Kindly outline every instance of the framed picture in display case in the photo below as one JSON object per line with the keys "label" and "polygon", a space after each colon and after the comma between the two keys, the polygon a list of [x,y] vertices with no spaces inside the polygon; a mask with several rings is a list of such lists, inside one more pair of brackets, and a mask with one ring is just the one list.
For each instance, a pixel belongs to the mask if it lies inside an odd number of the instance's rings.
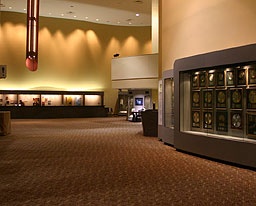
{"label": "framed picture in display case", "polygon": [[228,69],[226,72],[226,85],[229,86],[235,86],[235,71],[233,69],[231,70]]}
{"label": "framed picture in display case", "polygon": [[191,82],[192,80],[192,87],[194,88],[198,88],[199,86],[199,76],[197,72],[193,73],[191,78],[192,78]]}
{"label": "framed picture in display case", "polygon": [[221,71],[216,72],[216,82],[217,86],[224,86],[225,84],[225,80],[224,75],[225,77],[224,72],[224,70],[219,70]]}
{"label": "framed picture in display case", "polygon": [[256,67],[252,67],[248,69],[248,84],[256,84]]}
{"label": "framed picture in display case", "polygon": [[201,72],[199,75],[199,86],[202,87],[206,87],[206,72]]}
{"label": "framed picture in display case", "polygon": [[246,70],[244,69],[238,69],[237,72],[237,84],[238,86],[242,86],[246,85]]}
{"label": "framed picture in display case", "polygon": [[215,73],[214,72],[210,72],[209,71],[207,80],[208,82],[208,87],[214,87],[215,85]]}
{"label": "framed picture in display case", "polygon": [[200,128],[201,126],[201,122],[200,111],[198,110],[194,111],[192,111],[192,128]]}
{"label": "framed picture in display case", "polygon": [[246,90],[247,96],[247,109],[256,109],[256,88],[254,89],[248,89]]}
{"label": "framed picture in display case", "polygon": [[218,110],[217,112],[216,110],[216,131],[223,132],[228,132],[228,115],[227,111]]}
{"label": "framed picture in display case", "polygon": [[138,106],[143,106],[143,98],[135,98],[135,105]]}
{"label": "framed picture in display case", "polygon": [[232,109],[242,109],[243,93],[242,89],[230,89],[230,99],[231,103],[230,105]]}
{"label": "framed picture in display case", "polygon": [[206,108],[212,108],[213,106],[213,90],[203,90],[203,107]]}
{"label": "framed picture in display case", "polygon": [[195,90],[197,91],[192,91],[192,107],[195,108],[199,108],[200,106],[200,90]]}
{"label": "framed picture in display case", "polygon": [[226,108],[227,106],[227,91],[225,90],[216,90],[216,108]]}
{"label": "framed picture in display case", "polygon": [[214,121],[213,116],[213,112],[211,111],[203,111],[203,128],[206,129],[211,129],[212,131],[213,127],[213,119]]}
{"label": "framed picture in display case", "polygon": [[231,128],[234,129],[242,129],[242,122],[243,124],[242,117],[242,111],[232,111],[231,113],[230,111],[230,115],[231,121],[230,119],[231,124]]}
{"label": "framed picture in display case", "polygon": [[249,136],[256,137],[256,113],[247,113],[247,135]]}

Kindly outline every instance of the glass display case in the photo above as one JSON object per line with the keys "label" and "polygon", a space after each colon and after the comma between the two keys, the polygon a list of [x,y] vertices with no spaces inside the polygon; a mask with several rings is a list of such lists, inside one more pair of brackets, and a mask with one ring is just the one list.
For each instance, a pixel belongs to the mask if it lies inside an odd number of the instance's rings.
{"label": "glass display case", "polygon": [[0,106],[17,106],[17,94],[9,93],[11,94],[0,94]]}
{"label": "glass display case", "polygon": [[202,68],[189,71],[181,72],[180,77],[181,77],[180,86],[183,88],[180,90],[181,104],[183,106],[181,110],[181,117],[180,121],[181,131],[186,132],[199,132],[210,135],[210,134],[228,138],[234,137],[239,138],[255,139],[256,135],[255,129],[256,103],[256,86],[255,82],[256,76],[256,64],[252,63],[246,64],[225,65],[220,67]]}
{"label": "glass display case", "polygon": [[62,106],[63,104],[63,102],[62,95],[58,94],[42,94],[41,97],[41,106]]}
{"label": "glass display case", "polygon": [[174,83],[173,70],[167,70],[163,72],[162,83],[162,87],[161,98],[162,103],[161,105],[162,107],[161,111],[162,119],[162,124],[159,124],[158,129],[158,137],[165,143],[173,145],[174,143]]}
{"label": "glass display case", "polygon": [[99,92],[95,91],[91,92],[75,91],[40,91],[24,90],[26,91],[19,90],[13,91],[2,90],[0,93],[0,111],[11,111],[12,118],[44,118],[79,117],[83,117],[106,116],[106,110],[103,103],[104,97],[104,92]]}
{"label": "glass display case", "polygon": [[225,49],[183,58],[176,60],[174,64],[174,82],[175,86],[174,93],[174,114],[175,118],[174,125],[174,147],[179,150],[210,158],[245,166],[256,168],[256,162],[255,160],[256,152],[256,60],[255,56],[256,50],[256,44],[251,44],[243,46]]}
{"label": "glass display case", "polygon": [[164,125],[165,127],[174,128],[174,83],[173,76],[172,78],[168,78],[164,79]]}

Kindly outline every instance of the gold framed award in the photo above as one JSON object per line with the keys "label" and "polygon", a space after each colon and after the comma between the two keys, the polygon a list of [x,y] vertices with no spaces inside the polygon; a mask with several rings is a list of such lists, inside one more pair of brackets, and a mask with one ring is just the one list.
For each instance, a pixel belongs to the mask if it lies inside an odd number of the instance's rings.
{"label": "gold framed award", "polygon": [[195,128],[200,128],[200,111],[192,111],[192,127]]}
{"label": "gold framed award", "polygon": [[235,112],[231,112],[231,128],[234,129],[242,129],[242,112],[237,111]]}
{"label": "gold framed award", "polygon": [[199,75],[196,73],[194,73],[191,78],[192,78],[192,87],[197,88],[199,85]]}
{"label": "gold framed award", "polygon": [[256,84],[256,67],[252,67],[248,69],[248,84]]}
{"label": "gold framed award", "polygon": [[196,91],[192,91],[192,107],[199,108],[200,106],[200,91],[198,90]]}
{"label": "gold framed award", "polygon": [[235,77],[235,73],[234,70],[227,70],[226,73],[226,85],[229,86],[234,86],[235,84],[235,80],[234,82]]}
{"label": "gold framed award", "polygon": [[206,108],[212,108],[213,106],[213,100],[212,102],[213,98],[213,90],[203,90],[203,107]]}
{"label": "gold framed award", "polygon": [[226,90],[216,90],[216,107],[219,108],[226,108],[227,104],[226,97]]}
{"label": "gold framed award", "polygon": [[230,89],[230,93],[231,107],[233,109],[241,109],[242,107],[242,102],[243,98],[241,97],[243,97],[242,93],[242,89],[232,89],[231,91]]}
{"label": "gold framed award", "polygon": [[199,75],[199,86],[201,87],[205,87],[206,85],[206,72],[201,72]]}
{"label": "gold framed award", "polygon": [[208,87],[214,87],[215,85],[215,73],[213,72],[209,72],[208,75]]}
{"label": "gold framed award", "polygon": [[224,75],[224,71],[223,70],[216,72],[217,77],[216,75],[217,81],[217,86],[224,86],[225,82]]}
{"label": "gold framed award", "polygon": [[246,85],[246,70],[244,69],[238,69],[237,72],[237,85]]}
{"label": "gold framed award", "polygon": [[203,114],[203,128],[206,129],[213,129],[213,112],[209,111],[204,111]]}
{"label": "gold framed award", "polygon": [[256,89],[248,89],[246,90],[247,96],[247,109],[256,109]]}
{"label": "gold framed award", "polygon": [[216,130],[220,132],[227,132],[228,130],[228,115],[227,111],[223,111],[219,110],[217,111],[216,112]]}
{"label": "gold framed award", "polygon": [[255,139],[256,135],[256,114],[255,112],[253,113],[247,113],[246,117],[247,116],[246,120],[247,118],[247,132],[246,132],[249,137],[254,137]]}

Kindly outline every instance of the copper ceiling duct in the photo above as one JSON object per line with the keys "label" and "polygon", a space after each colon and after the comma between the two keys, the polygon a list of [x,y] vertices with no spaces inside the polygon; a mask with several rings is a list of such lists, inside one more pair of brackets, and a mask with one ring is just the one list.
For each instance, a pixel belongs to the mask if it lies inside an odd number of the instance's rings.
{"label": "copper ceiling duct", "polygon": [[38,66],[38,38],[39,18],[39,0],[27,0],[27,33],[26,52],[26,67],[31,71],[36,71]]}

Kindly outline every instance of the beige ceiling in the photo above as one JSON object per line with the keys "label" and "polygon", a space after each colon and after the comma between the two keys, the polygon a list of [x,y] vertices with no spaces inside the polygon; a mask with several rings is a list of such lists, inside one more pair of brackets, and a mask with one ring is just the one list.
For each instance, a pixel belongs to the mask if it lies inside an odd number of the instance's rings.
{"label": "beige ceiling", "polygon": [[[86,21],[104,24],[118,25],[123,26],[151,26],[151,14],[152,0],[40,0],[40,16],[52,17],[57,18],[62,18]],[[27,4],[27,0],[0,0],[1,5],[0,8],[1,11],[8,11],[25,13],[26,6]],[[136,16],[136,12],[140,14],[139,16]]]}

